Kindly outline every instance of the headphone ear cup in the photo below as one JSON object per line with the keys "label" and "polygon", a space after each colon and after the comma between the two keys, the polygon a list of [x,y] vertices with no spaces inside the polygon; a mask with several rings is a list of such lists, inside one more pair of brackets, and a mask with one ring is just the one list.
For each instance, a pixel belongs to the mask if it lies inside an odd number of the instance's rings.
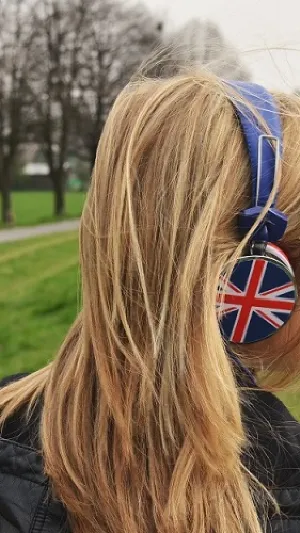
{"label": "headphone ear cup", "polygon": [[286,267],[288,271],[290,271],[293,277],[294,279],[295,275],[293,269],[289,260],[287,256],[280,247],[272,243],[268,243],[265,251],[266,255],[280,262]]}
{"label": "headphone ear cup", "polygon": [[258,342],[269,337],[278,331],[289,319],[295,307],[297,299],[297,291],[294,273],[287,257],[281,249],[272,244],[268,244],[264,255],[254,255],[242,256],[235,265],[231,277],[227,282],[222,277],[219,284],[217,303],[217,307],[220,318],[220,327],[225,338],[229,341],[237,344]]}

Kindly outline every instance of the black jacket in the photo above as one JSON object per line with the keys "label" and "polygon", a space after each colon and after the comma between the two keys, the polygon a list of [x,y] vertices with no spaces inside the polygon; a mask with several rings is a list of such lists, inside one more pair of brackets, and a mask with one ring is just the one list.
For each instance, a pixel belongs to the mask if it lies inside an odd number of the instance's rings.
{"label": "black jacket", "polygon": [[[271,394],[257,389],[247,394],[247,398],[243,398],[243,411],[244,421],[252,443],[252,447],[244,458],[246,464],[264,485],[271,489],[281,508],[282,516],[271,516],[268,525],[268,533],[300,533],[300,425],[295,421],[282,403]],[[43,472],[43,461],[38,449],[37,435],[38,413],[31,420],[29,424],[25,422],[24,414],[20,413],[7,423],[2,431],[0,439],[0,533],[71,533],[68,527],[67,515],[61,503],[52,497],[49,481]]]}
{"label": "black jacket", "polygon": [[[51,493],[49,481],[44,474],[42,457],[38,450],[38,430],[37,432],[39,414],[37,409],[28,424],[25,418],[25,412],[19,413],[5,424],[0,437],[0,533],[70,533],[65,510],[60,502],[55,501]],[[19,375],[3,380],[0,384],[2,386],[23,377]]]}

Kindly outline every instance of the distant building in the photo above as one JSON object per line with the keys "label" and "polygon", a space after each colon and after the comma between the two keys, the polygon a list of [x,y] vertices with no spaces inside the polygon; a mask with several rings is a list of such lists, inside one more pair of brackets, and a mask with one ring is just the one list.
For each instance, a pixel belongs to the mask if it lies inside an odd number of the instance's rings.
{"label": "distant building", "polygon": [[[53,186],[50,177],[50,169],[48,163],[45,162],[44,154],[40,145],[33,143],[23,143],[19,149],[19,163],[14,177],[13,186],[13,190],[52,190]],[[68,161],[65,162],[64,166],[66,181],[66,187],[70,190],[81,190],[86,188],[85,182],[88,182],[90,172],[89,165],[79,160],[76,156],[69,154]]]}
{"label": "distant building", "polygon": [[33,163],[28,163],[23,167],[22,172],[24,176],[41,176],[39,177],[45,176],[49,176],[50,171],[49,167],[47,163],[37,163],[31,162]]}

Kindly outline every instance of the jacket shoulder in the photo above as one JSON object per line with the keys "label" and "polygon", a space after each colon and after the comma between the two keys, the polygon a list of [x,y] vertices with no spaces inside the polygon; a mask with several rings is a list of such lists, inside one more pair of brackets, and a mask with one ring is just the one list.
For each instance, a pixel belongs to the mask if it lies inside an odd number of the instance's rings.
{"label": "jacket shoulder", "polygon": [[[14,442],[36,450],[40,449],[39,442],[39,431],[40,405],[36,405],[29,418],[27,415],[27,411],[26,406],[16,412],[10,417],[6,421],[0,431],[0,436],[2,439],[14,441]],[[28,374],[18,374],[4,378],[0,382],[0,390],[7,386],[20,380],[23,378],[28,376]]]}
{"label": "jacket shoulder", "polygon": [[288,488],[295,487],[300,488],[300,424],[292,416],[286,407],[277,397],[270,393],[259,389],[250,393],[243,406],[243,419],[248,432],[250,444],[250,460],[251,470],[265,486],[270,487]]}
{"label": "jacket shoulder", "polygon": [[249,438],[249,448],[245,458],[247,466],[251,472],[272,494],[279,505],[281,512],[280,516],[271,516],[267,525],[267,533],[298,533],[300,529],[300,425],[292,416],[286,407],[275,395],[262,390],[258,389],[247,393],[243,403],[243,418]]}
{"label": "jacket shoulder", "polygon": [[69,533],[66,513],[61,503],[53,499],[49,482],[43,471],[43,459],[34,449],[13,441],[0,438],[0,531],[7,533]]}
{"label": "jacket shoulder", "polygon": [[[16,413],[5,422],[0,434],[0,531],[7,533],[69,533],[66,513],[62,504],[53,498],[49,480],[44,472],[43,457],[39,450],[39,430],[40,408],[38,404],[29,419],[25,408]],[[22,373],[5,379],[0,382],[0,389],[26,376]]]}

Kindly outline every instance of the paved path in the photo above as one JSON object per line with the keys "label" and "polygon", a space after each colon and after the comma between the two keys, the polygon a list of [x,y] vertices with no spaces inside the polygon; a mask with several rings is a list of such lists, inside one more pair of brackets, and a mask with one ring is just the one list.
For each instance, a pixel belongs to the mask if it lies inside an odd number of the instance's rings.
{"label": "paved path", "polygon": [[0,244],[2,243],[28,239],[34,237],[56,233],[60,233],[77,230],[79,226],[79,220],[73,220],[71,221],[67,221],[31,227],[21,227],[10,229],[0,230]]}

